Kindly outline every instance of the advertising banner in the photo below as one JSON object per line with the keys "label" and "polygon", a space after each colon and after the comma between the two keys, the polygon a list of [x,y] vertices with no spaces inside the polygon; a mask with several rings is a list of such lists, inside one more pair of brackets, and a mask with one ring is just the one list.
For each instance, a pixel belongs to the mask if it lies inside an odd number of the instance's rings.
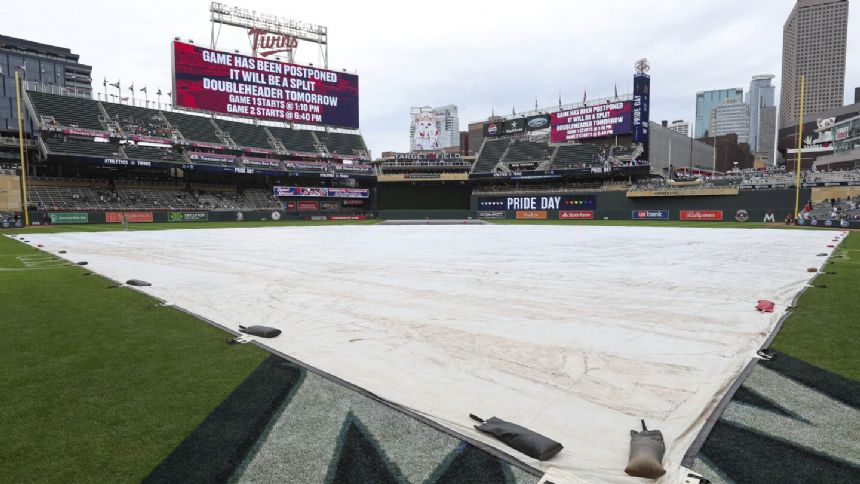
{"label": "advertising banner", "polygon": [[201,161],[221,163],[234,163],[238,160],[237,156],[225,154],[219,154],[203,152],[189,152],[188,154],[190,159],[194,161]]}
{"label": "advertising banner", "polygon": [[341,202],[343,206],[363,206],[366,204],[366,200],[360,199],[345,199]]}
{"label": "advertising banner", "polygon": [[501,136],[505,134],[505,123],[502,121],[497,122],[485,123],[483,126],[483,134],[485,138],[490,137],[496,137]]}
{"label": "advertising banner", "polygon": [[505,211],[479,211],[477,214],[478,218],[485,219],[502,219],[506,218]]}
{"label": "advertising banner", "polygon": [[168,215],[168,222],[179,222],[202,221],[208,221],[208,212],[170,212]]}
{"label": "advertising banner", "polygon": [[478,202],[478,209],[491,211],[496,210],[503,210],[507,211],[520,210],[570,210],[593,211],[596,209],[596,198],[592,195],[548,195],[546,196],[513,196],[481,197]]}
{"label": "advertising banner", "polygon": [[669,210],[633,210],[631,217],[634,220],[669,220]]}
{"label": "advertising banner", "polygon": [[515,118],[517,119],[508,120],[504,122],[504,130],[505,134],[515,134],[524,132],[526,129],[526,123],[525,118]]}
{"label": "advertising banner", "polygon": [[369,198],[369,189],[343,188],[313,187],[279,186],[274,186],[274,195],[280,197],[318,197],[341,198]]}
{"label": "advertising banner", "polygon": [[440,139],[440,133],[442,128],[437,121],[436,115],[432,112],[413,112],[412,116],[410,132],[411,132],[411,140],[410,149],[413,151],[418,151],[437,150],[441,148]]}
{"label": "advertising banner", "polygon": [[346,220],[355,221],[365,220],[367,216],[361,215],[339,215],[335,216],[329,216],[324,218],[332,221],[348,221]]}
{"label": "advertising banner", "polygon": [[319,203],[316,201],[297,201],[297,211],[319,211]]}
{"label": "advertising banner", "polygon": [[682,210],[680,213],[680,220],[685,221],[723,221],[723,210]]}
{"label": "advertising banner", "polygon": [[149,223],[153,222],[153,212],[106,212],[105,217],[106,223],[122,223],[124,215],[128,223]]}
{"label": "advertising banner", "polygon": [[89,217],[88,213],[81,212],[77,213],[69,212],[50,212],[49,215],[53,224],[84,224],[89,223]]}
{"label": "advertising banner", "polygon": [[559,219],[564,220],[592,220],[594,217],[594,211],[579,211],[563,210],[559,212]]}
{"label": "advertising banner", "polygon": [[632,129],[633,135],[631,140],[635,143],[641,143],[643,147],[643,151],[639,159],[645,161],[649,160],[649,141],[650,77],[646,74],[642,73],[634,76],[634,91],[633,110]]}
{"label": "advertising banner", "polygon": [[110,133],[106,131],[93,130],[89,129],[74,127],[76,128],[65,128],[62,130],[63,134],[67,136],[80,137],[86,137],[106,139],[110,138]]}
{"label": "advertising banner", "polygon": [[341,207],[340,203],[339,202],[323,201],[324,202],[320,202],[320,209],[323,211],[339,211]]}
{"label": "advertising banner", "polygon": [[531,116],[525,118],[526,129],[529,131],[534,131],[550,127],[551,120],[551,116],[547,114],[539,115]]}
{"label": "advertising banner", "polygon": [[605,137],[618,135],[629,134],[632,129],[632,110],[633,104],[630,100],[582,107],[570,110],[551,113],[551,124],[550,141],[554,143],[564,143],[576,140]]}
{"label": "advertising banner", "polygon": [[359,82],[357,75],[218,51],[174,40],[173,44],[174,76],[174,100],[175,106],[237,116],[305,124],[326,125],[355,129],[359,128]]}
{"label": "advertising banner", "polygon": [[547,211],[516,211],[516,219],[521,220],[545,220],[549,217]]}

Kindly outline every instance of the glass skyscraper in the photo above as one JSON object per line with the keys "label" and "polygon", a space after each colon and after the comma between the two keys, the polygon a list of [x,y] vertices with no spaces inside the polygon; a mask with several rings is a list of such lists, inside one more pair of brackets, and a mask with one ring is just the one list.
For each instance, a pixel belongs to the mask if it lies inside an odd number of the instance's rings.
{"label": "glass skyscraper", "polygon": [[[773,75],[758,75],[753,77],[750,86],[747,99],[747,103],[750,108],[750,122],[749,143],[752,150],[758,152],[771,152],[774,147],[759,146],[759,136],[760,124],[762,121],[762,109],[774,106],[775,87],[771,81],[776,77]],[[773,124],[766,120],[765,124]],[[769,111],[764,113],[768,115]]]}
{"label": "glass skyscraper", "polygon": [[707,134],[714,135],[710,125],[714,109],[728,100],[743,103],[744,99],[743,88],[732,88],[699,92],[696,95],[696,113],[694,129],[694,138],[702,138]]}

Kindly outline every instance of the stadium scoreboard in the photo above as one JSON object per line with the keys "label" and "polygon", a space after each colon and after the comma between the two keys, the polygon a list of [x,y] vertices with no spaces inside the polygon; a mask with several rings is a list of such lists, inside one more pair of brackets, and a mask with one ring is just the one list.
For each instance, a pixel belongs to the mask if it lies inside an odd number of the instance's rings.
{"label": "stadium scoreboard", "polygon": [[302,124],[333,126],[358,130],[358,75],[209,49],[178,41],[173,41],[173,58],[174,106],[228,115]]}

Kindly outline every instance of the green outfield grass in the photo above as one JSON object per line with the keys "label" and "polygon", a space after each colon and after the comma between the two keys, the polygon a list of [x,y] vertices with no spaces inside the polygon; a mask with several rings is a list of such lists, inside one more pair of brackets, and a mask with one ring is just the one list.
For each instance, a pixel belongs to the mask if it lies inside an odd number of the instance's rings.
{"label": "green outfield grass", "polygon": [[[142,479],[184,439],[268,354],[250,345],[227,346],[225,342],[229,335],[174,308],[158,306],[152,298],[126,288],[111,288],[112,282],[6,237],[0,237],[0,412],[0,482],[128,482]],[[773,348],[860,382],[860,296],[860,235],[852,234],[835,254],[825,273],[815,281],[829,287],[808,289],[773,344]],[[779,229],[781,225],[728,222],[568,221],[539,223],[569,225],[663,226],[752,228],[763,225]],[[213,222],[131,225],[131,230],[342,224],[346,222],[269,222]],[[12,233],[117,230],[117,225],[45,226],[7,232]]]}
{"label": "green outfield grass", "polygon": [[798,303],[772,344],[772,348],[809,363],[856,381],[860,381],[860,234],[853,233],[840,245],[825,268],[826,273],[817,277],[813,283],[817,286],[823,285],[827,288],[810,288],[799,298]]}
{"label": "green outfield grass", "polygon": [[8,238],[0,237],[0,427],[0,482],[139,482],[179,443],[268,355],[252,345],[227,346],[225,342],[229,335],[178,310],[156,306],[154,299],[126,288],[109,288],[113,283],[78,266],[72,266]]}

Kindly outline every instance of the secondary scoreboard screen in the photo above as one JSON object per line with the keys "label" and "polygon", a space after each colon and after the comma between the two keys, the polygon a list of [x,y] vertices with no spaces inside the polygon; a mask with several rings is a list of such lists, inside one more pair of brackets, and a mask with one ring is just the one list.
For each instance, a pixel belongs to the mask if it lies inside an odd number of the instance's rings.
{"label": "secondary scoreboard screen", "polygon": [[632,116],[633,106],[631,101],[623,101],[582,107],[570,110],[552,113],[550,138],[552,143],[563,143],[583,139],[598,138],[632,133]]}
{"label": "secondary scoreboard screen", "polygon": [[324,125],[355,129],[359,127],[358,79],[357,75],[213,50],[178,41],[173,41],[174,106],[202,110],[229,115],[303,124]]}

